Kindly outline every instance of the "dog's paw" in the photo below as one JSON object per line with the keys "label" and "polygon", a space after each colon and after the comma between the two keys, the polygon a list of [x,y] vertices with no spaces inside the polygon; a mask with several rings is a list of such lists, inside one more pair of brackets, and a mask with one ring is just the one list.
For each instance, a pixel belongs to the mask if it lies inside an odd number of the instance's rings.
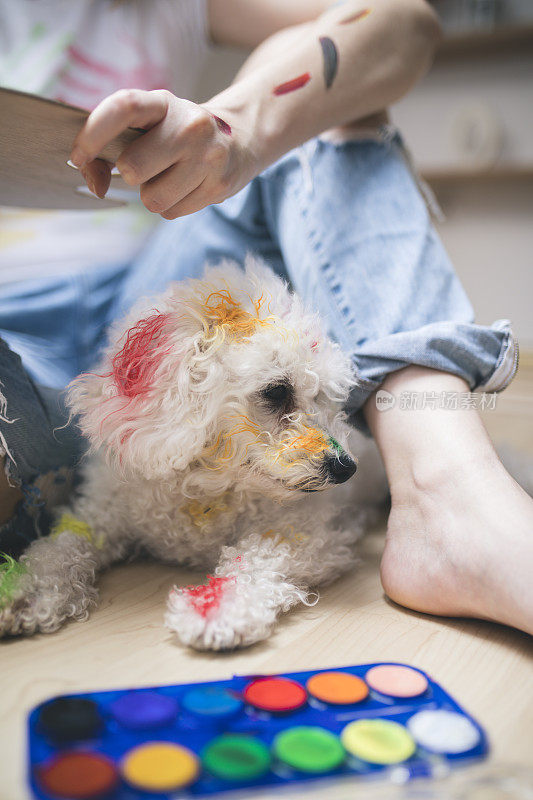
{"label": "dog's paw", "polygon": [[25,565],[9,556],[2,554],[2,561],[0,565],[0,637],[33,632],[34,628],[30,622],[31,590],[31,578]]}
{"label": "dog's paw", "polygon": [[169,595],[165,620],[166,626],[176,632],[179,639],[183,644],[199,650],[224,650],[248,646],[267,637],[272,629],[276,615],[274,609],[256,605],[251,600],[249,589],[251,584],[244,583],[233,576],[208,576],[208,584],[192,587],[174,588]]}
{"label": "dog's paw", "polygon": [[67,620],[85,621],[89,615],[89,606],[96,604],[96,593],[94,589],[89,596],[85,596],[72,602],[58,596],[44,596],[30,593],[26,596],[19,597],[0,609],[0,637],[20,635],[31,635],[37,633],[52,633],[58,630]]}
{"label": "dog's paw", "polygon": [[0,637],[23,635],[31,635],[38,632],[53,632],[59,627],[60,623],[52,626],[50,625],[51,615],[57,616],[55,610],[44,608],[38,597],[29,590],[26,594],[18,592],[16,597],[12,597],[9,602],[3,604],[0,610]]}
{"label": "dog's paw", "polygon": [[24,633],[30,634],[35,631],[29,629],[25,623],[29,608],[28,600],[24,598],[20,598],[2,606],[0,610],[0,637],[14,636]]}
{"label": "dog's paw", "polygon": [[38,632],[51,633],[57,630],[69,619],[83,620],[88,617],[90,606],[96,604],[97,591],[94,586],[82,586],[69,578],[62,586],[52,578],[39,578],[28,569],[24,561],[18,563],[8,558],[0,566],[0,637],[19,635],[31,635]]}

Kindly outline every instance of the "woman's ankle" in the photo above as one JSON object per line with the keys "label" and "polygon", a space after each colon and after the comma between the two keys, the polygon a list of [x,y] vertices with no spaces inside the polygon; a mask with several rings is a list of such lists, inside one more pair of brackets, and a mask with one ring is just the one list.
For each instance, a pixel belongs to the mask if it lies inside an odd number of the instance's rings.
{"label": "woman's ankle", "polygon": [[[364,410],[367,421],[382,454],[393,496],[428,491],[453,485],[466,479],[473,471],[482,472],[499,464],[498,458],[485,428],[475,409],[458,407],[454,409],[439,407],[438,403],[423,401],[437,397],[443,393],[469,393],[468,385],[457,376],[425,368],[411,366],[389,375],[381,388],[393,397],[393,405],[387,410],[380,410],[373,395],[366,403]],[[414,398],[414,402],[407,403],[402,399],[406,397]]]}

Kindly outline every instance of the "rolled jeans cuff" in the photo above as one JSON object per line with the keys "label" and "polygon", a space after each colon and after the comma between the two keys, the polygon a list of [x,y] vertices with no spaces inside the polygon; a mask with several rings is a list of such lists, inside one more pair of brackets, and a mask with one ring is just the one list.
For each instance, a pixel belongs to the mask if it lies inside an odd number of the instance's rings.
{"label": "rolled jeans cuff", "polygon": [[416,331],[406,331],[390,335],[371,343],[367,342],[351,356],[358,383],[352,390],[345,410],[351,422],[364,431],[369,432],[361,411],[366,401],[382,384],[389,374],[412,365],[422,366],[456,375],[466,381],[471,391],[494,393],[503,391],[510,383],[517,372],[519,360],[519,346],[508,319],[495,321],[490,327],[464,323],[442,322],[426,325]]}

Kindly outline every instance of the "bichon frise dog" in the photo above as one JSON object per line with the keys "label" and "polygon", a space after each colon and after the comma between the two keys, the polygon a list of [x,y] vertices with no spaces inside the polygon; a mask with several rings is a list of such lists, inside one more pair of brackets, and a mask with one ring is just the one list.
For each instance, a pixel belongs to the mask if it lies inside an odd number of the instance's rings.
{"label": "bichon frise dog", "polygon": [[341,410],[355,381],[349,358],[323,333],[320,323],[270,270],[249,258],[244,272],[230,263],[207,269],[203,279],[174,284],[156,301],[137,306],[111,333],[110,345],[95,372],[78,376],[69,389],[69,404],[91,446],[80,496],[60,518],[50,536],[36,540],[23,555],[10,601],[0,612],[1,633],[53,632],[68,619],[84,620],[97,598],[96,574],[139,548],[165,562],[204,569],[210,572],[204,586],[174,588],[169,595],[166,622],[184,644],[203,649],[222,649],[248,645],[269,636],[278,614],[299,602],[309,603],[309,590],[335,578],[355,564],[354,545],[362,529],[352,507],[348,524],[339,523],[340,498],[333,486],[347,481],[356,471],[356,463],[345,447],[347,430]]}

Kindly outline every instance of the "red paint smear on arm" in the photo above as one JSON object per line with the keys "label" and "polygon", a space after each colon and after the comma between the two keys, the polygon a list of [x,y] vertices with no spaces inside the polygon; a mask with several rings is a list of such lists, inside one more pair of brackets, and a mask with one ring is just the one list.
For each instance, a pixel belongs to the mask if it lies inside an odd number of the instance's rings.
{"label": "red paint smear on arm", "polygon": [[165,354],[160,346],[165,340],[163,329],[170,316],[166,314],[156,314],[140,321],[127,332],[126,340],[122,348],[114,357],[112,361],[112,372],[115,382],[121,393],[130,398],[136,397],[147,393],[151,386],[154,375]]}
{"label": "red paint smear on arm", "polygon": [[369,15],[372,9],[365,9],[358,12],[340,21],[339,24],[348,24],[362,19]]}
{"label": "red paint smear on arm", "polygon": [[301,88],[307,84],[312,76],[307,72],[299,76],[277,86],[273,89],[273,93],[278,96],[286,94]]}
{"label": "red paint smear on arm", "polygon": [[218,608],[228,582],[236,582],[234,577],[215,576],[207,575],[208,584],[194,587],[187,587],[183,589],[183,593],[198,614],[205,618],[209,612]]}
{"label": "red paint smear on arm", "polygon": [[221,132],[227,135],[231,136],[232,132],[231,126],[225,121],[221,118],[215,115],[213,115],[218,128]]}

